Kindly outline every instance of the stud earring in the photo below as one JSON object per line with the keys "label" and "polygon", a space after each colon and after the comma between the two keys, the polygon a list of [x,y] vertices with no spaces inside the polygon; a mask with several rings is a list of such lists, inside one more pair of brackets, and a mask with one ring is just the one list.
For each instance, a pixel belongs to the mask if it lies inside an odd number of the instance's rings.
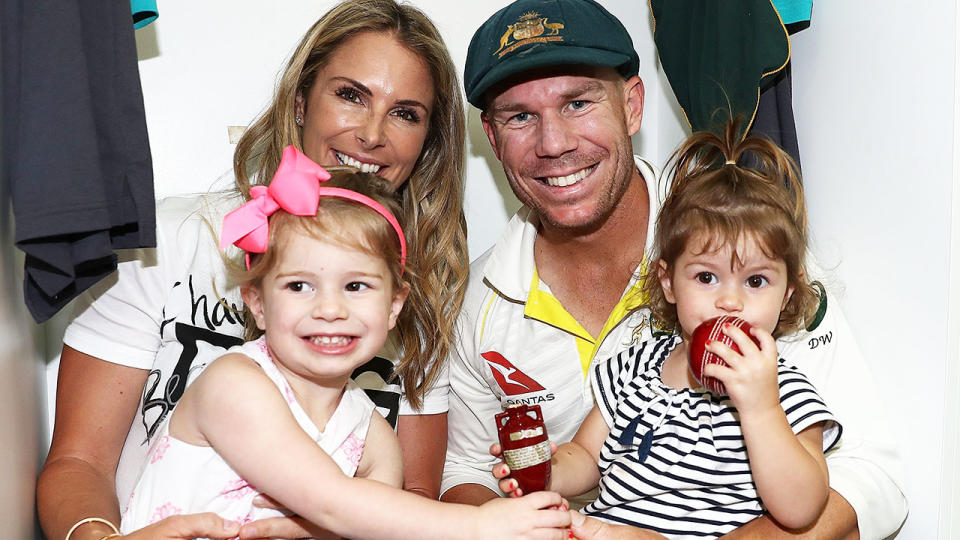
{"label": "stud earring", "polygon": [[302,117],[298,115],[296,116],[295,117],[295,121],[298,126],[302,127],[303,123]]}

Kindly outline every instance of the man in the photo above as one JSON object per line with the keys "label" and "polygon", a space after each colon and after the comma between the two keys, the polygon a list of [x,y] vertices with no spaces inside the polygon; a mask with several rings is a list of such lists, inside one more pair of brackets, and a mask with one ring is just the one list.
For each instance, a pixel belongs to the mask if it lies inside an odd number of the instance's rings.
{"label": "man", "polygon": [[[637,55],[624,25],[593,0],[518,0],[490,17],[475,34],[469,47],[464,79],[468,101],[482,110],[482,124],[516,196],[524,204],[495,246],[473,263],[467,295],[459,321],[459,345],[450,361],[449,437],[441,500],[479,504],[500,494],[490,470],[498,460],[488,450],[497,440],[494,415],[511,403],[540,404],[551,441],[568,442],[594,403],[587,372],[591,364],[651,335],[645,310],[639,310],[638,279],[660,200],[654,168],[633,155],[629,137],[640,129],[644,94]],[[827,457],[833,489],[825,512],[809,533],[812,537],[881,537],[893,533],[906,516],[906,504],[898,484],[899,466],[894,443],[868,403],[876,394],[842,314],[827,298],[822,306],[832,306],[804,340],[777,343],[782,353],[791,355],[814,383],[844,427],[843,440]],[[788,536],[771,519],[762,516],[736,532],[757,537]],[[642,531],[592,523],[598,533],[641,537]]]}

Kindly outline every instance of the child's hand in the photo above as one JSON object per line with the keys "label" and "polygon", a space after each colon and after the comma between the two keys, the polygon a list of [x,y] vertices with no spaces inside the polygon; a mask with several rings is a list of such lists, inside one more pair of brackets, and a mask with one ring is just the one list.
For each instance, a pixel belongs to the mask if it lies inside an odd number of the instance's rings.
{"label": "child's hand", "polygon": [[511,499],[496,498],[480,506],[473,537],[479,540],[504,538],[538,540],[567,540],[569,536],[567,529],[571,522],[566,503],[556,492],[541,491],[522,497]]}
{"label": "child's hand", "polygon": [[240,530],[239,540],[270,538],[310,538],[314,540],[329,540],[336,539],[341,537],[322,529],[299,516],[295,515],[281,504],[263,493],[253,498],[253,506],[260,508],[267,508],[281,511],[285,515],[281,517],[263,518],[244,524]]}
{"label": "child's hand", "polygon": [[711,341],[705,349],[716,354],[726,362],[729,368],[718,364],[709,364],[704,367],[704,375],[715,377],[723,383],[732,402],[740,412],[758,412],[773,408],[780,409],[780,401],[778,381],[778,354],[775,340],[769,332],[753,325],[750,332],[760,342],[760,347],[738,327],[724,323],[723,332],[731,338],[740,349],[741,354],[736,353],[733,349],[718,341]]}
{"label": "child's hand", "polygon": [[[494,443],[489,448],[490,454],[502,460],[492,467],[492,475],[499,480],[498,485],[502,492],[511,497],[520,497],[524,495],[523,490],[519,488],[518,482],[510,476],[510,468],[502,459],[502,451],[500,443]],[[556,453],[558,446],[552,441],[550,441],[550,448],[551,456]]]}

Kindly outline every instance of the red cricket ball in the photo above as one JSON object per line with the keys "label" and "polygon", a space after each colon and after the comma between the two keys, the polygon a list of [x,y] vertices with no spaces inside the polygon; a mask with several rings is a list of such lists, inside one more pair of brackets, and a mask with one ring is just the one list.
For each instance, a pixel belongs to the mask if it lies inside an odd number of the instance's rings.
{"label": "red cricket ball", "polygon": [[713,353],[705,350],[706,340],[722,342],[739,354],[740,350],[734,341],[722,331],[723,323],[738,327],[752,339],[759,346],[759,341],[750,333],[751,325],[744,320],[733,316],[720,316],[703,322],[692,333],[689,351],[689,369],[696,380],[715,395],[725,395],[726,391],[723,384],[715,377],[703,377],[703,367],[710,363],[727,365],[720,357]]}

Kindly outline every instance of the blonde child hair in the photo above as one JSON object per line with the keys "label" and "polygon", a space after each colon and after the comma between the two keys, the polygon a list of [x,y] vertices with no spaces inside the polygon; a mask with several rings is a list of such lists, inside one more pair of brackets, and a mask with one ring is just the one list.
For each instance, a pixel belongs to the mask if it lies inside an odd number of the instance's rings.
{"label": "blonde child hair", "polygon": [[[374,210],[357,202],[336,197],[320,197],[315,216],[298,216],[285,212],[278,212],[270,217],[268,250],[264,253],[250,253],[248,269],[243,255],[230,262],[231,277],[242,286],[259,286],[261,281],[274,267],[283,251],[287,239],[294,233],[299,233],[366,253],[384,260],[390,272],[394,291],[409,287],[410,270],[401,265],[401,247],[397,232]],[[336,187],[350,190],[374,200],[395,216],[402,229],[404,224],[399,212],[400,204],[391,185],[373,174],[360,172],[350,166],[325,167],[332,177],[322,184],[326,187]],[[244,307],[244,341],[256,340],[264,333],[254,322],[249,307]]]}

